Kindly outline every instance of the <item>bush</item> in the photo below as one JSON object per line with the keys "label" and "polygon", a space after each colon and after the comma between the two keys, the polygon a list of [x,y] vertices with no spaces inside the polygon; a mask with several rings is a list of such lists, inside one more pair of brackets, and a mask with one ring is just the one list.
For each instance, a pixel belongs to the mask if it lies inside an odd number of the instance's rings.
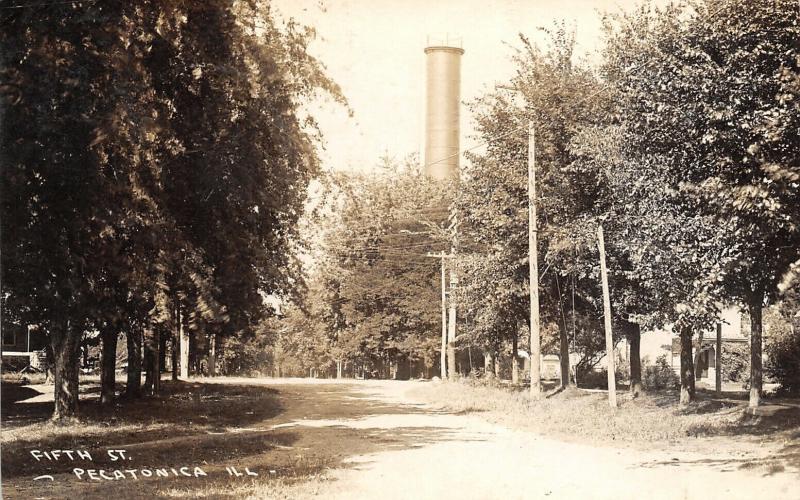
{"label": "bush", "polygon": [[800,335],[791,333],[784,332],[773,337],[767,347],[768,359],[764,371],[781,385],[781,392],[796,394],[800,394]]}
{"label": "bush", "polygon": [[[578,384],[581,388],[592,389],[608,389],[608,373],[606,368],[600,369],[591,369],[579,376],[578,380]],[[630,380],[630,375],[629,364],[618,359],[615,366],[615,381],[617,385]]]}
{"label": "bush", "polygon": [[666,355],[662,355],[658,356],[654,365],[648,365],[644,367],[642,378],[643,387],[647,390],[658,390],[670,388],[674,388],[680,385],[680,380],[668,362]]}
{"label": "bush", "polygon": [[479,368],[472,371],[467,375],[462,377],[457,375],[457,380],[459,382],[472,387],[501,387],[504,385],[501,379],[495,376],[493,371],[486,372],[483,368]]}
{"label": "bush", "polygon": [[608,389],[607,373],[607,369],[595,370],[593,369],[588,371],[578,378],[578,383],[579,387],[589,389]]}
{"label": "bush", "polygon": [[722,374],[725,380],[732,382],[743,383],[748,383],[750,376],[750,351],[748,343],[730,343],[723,344],[722,353]]}

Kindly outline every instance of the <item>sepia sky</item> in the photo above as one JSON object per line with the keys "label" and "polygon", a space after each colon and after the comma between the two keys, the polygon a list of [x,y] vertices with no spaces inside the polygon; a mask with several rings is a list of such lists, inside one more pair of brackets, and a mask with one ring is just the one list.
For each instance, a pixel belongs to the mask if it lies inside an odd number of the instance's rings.
{"label": "sepia sky", "polygon": [[[519,47],[518,33],[522,32],[535,41],[545,40],[537,28],[551,26],[556,19],[575,24],[578,52],[595,60],[600,36],[600,11],[620,12],[631,8],[637,3],[629,0],[278,0],[273,0],[273,8],[284,18],[292,17],[301,23],[315,27],[319,36],[309,50],[327,66],[329,75],[340,85],[354,112],[352,119],[342,108],[330,103],[320,103],[313,111],[325,133],[326,150],[322,152],[324,168],[337,170],[348,169],[367,171],[375,167],[384,151],[400,160],[408,154],[423,152],[425,57],[423,51],[428,35],[448,35],[462,38],[465,51],[462,61],[462,100],[469,101],[497,83],[508,79],[514,71],[509,58],[513,51],[509,44]],[[461,121],[461,150],[476,143],[472,136],[472,121],[466,108],[462,106]]]}

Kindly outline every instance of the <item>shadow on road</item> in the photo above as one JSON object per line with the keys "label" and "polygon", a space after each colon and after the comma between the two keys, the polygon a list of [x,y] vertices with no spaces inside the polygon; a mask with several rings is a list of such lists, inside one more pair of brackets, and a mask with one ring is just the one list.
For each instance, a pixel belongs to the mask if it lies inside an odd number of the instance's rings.
{"label": "shadow on road", "polygon": [[[19,398],[3,404],[3,419],[11,419],[15,434],[10,438],[4,435],[2,450],[2,472],[4,491],[9,498],[42,496],[82,498],[152,498],[171,488],[179,488],[191,497],[230,490],[230,483],[243,480],[230,477],[225,468],[232,466],[241,471],[246,467],[260,475],[244,478],[249,481],[294,480],[318,473],[328,468],[359,467],[364,463],[349,462],[351,457],[380,451],[408,449],[457,438],[450,429],[422,425],[418,427],[397,427],[336,425],[304,426],[304,422],[316,421],[351,422],[376,417],[413,414],[427,415],[434,412],[414,406],[382,401],[345,384],[276,386],[165,381],[162,396],[131,401],[121,400],[111,408],[102,407],[96,399],[81,401],[79,425],[57,430],[45,421],[52,410],[52,403],[26,403]],[[209,475],[200,478],[176,477],[95,481],[79,480],[73,473],[73,468],[117,469],[178,468],[183,466],[200,467]],[[33,450],[88,450],[93,460],[35,460],[29,452]],[[131,460],[122,465],[108,456],[107,449],[125,449]],[[54,482],[33,482],[33,477],[44,474],[54,475]],[[231,498],[242,493],[230,491]],[[87,387],[87,395],[96,387]]]}

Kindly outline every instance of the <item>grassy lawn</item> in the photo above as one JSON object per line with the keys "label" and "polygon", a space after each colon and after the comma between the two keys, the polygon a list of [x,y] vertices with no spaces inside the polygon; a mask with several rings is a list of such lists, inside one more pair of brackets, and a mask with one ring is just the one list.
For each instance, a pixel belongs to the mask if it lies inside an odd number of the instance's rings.
{"label": "grassy lawn", "polygon": [[536,402],[530,398],[526,388],[465,382],[426,384],[411,394],[446,411],[474,414],[511,428],[530,431],[585,444],[628,446],[644,448],[656,446],[711,453],[732,453],[769,448],[791,460],[794,466],[800,467],[800,400],[766,399],[762,410],[756,416],[745,414],[746,393],[729,392],[717,399],[712,392],[699,390],[697,402],[684,407],[679,407],[677,391],[647,393],[634,400],[624,391],[618,393],[618,409],[612,410],[608,405],[606,392],[572,389],[561,392],[550,391],[548,397]]}
{"label": "grassy lawn", "polygon": [[[49,421],[53,402],[25,402],[20,400],[31,399],[33,387],[3,383],[2,473],[5,495],[14,496],[36,491],[46,484],[30,481],[33,475],[46,474],[56,477],[52,484],[54,497],[69,496],[69,491],[76,492],[73,468],[114,470],[123,469],[163,468],[170,470],[170,476],[157,481],[145,481],[128,476],[127,483],[135,484],[134,498],[152,497],[170,491],[170,496],[196,496],[204,491],[225,491],[233,486],[224,467],[233,466],[240,470],[247,468],[288,479],[325,465],[295,457],[279,457],[266,463],[261,458],[267,451],[289,446],[297,439],[293,431],[271,432],[259,425],[284,412],[276,390],[263,387],[195,384],[165,381],[161,397],[119,402],[114,408],[101,407],[94,396],[99,389],[93,380],[81,382],[80,418],[66,425],[55,425]],[[118,481],[84,481],[78,483],[81,498],[110,498],[110,491],[121,489]],[[62,455],[59,460],[35,459],[30,450],[87,450],[92,460],[70,460]],[[171,470],[188,467],[201,467],[207,477],[175,477]],[[108,449],[125,449],[130,460],[123,464],[108,455]],[[240,430],[251,426],[256,427],[246,433]]]}

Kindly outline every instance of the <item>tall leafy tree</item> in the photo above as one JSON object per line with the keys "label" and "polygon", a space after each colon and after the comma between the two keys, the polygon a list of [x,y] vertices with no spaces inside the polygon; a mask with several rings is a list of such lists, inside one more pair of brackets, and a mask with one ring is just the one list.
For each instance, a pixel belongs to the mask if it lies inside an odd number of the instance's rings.
{"label": "tall leafy tree", "polygon": [[[175,2],[91,2],[20,4],[6,14],[2,37],[3,119],[3,307],[17,309],[20,321],[41,325],[50,337],[56,366],[56,418],[71,416],[77,410],[77,350],[84,331],[99,327],[110,352],[119,330],[179,328],[227,333],[256,327],[265,311],[263,294],[288,294],[297,279],[292,243],[307,184],[317,169],[315,123],[300,107],[303,100],[322,92],[343,103],[338,87],[326,77],[320,64],[305,51],[312,32],[290,23],[281,29],[273,23],[267,2]],[[113,395],[112,378],[107,377],[103,393]]]}
{"label": "tall leafy tree", "polygon": [[2,125],[3,177],[3,309],[17,308],[22,322],[39,325],[49,336],[54,356],[56,392],[55,417],[71,416],[77,408],[78,370],[77,356],[82,334],[104,316],[114,316],[119,310],[97,310],[110,295],[108,285],[130,278],[131,261],[119,251],[119,234],[140,224],[134,212],[140,208],[133,194],[134,173],[154,146],[154,132],[150,113],[157,105],[147,90],[147,74],[137,62],[144,51],[135,36],[135,23],[141,18],[135,8],[120,1],[97,8],[88,3],[77,2],[71,4],[23,5],[5,12],[2,45],[3,116]]}
{"label": "tall leafy tree", "polygon": [[[798,258],[798,181],[800,177],[798,158],[798,44],[798,4],[790,1],[754,1],[727,0],[722,2],[696,2],[689,6],[677,4],[662,10],[645,8],[626,23],[610,41],[609,60],[615,69],[612,74],[624,100],[626,121],[624,144],[641,159],[640,177],[656,173],[672,196],[667,206],[682,220],[712,221],[693,238],[675,243],[687,245],[684,257],[711,255],[710,243],[731,253],[723,266],[705,266],[705,284],[698,287],[706,295],[715,292],[748,308],[751,319],[751,381],[750,406],[758,406],[762,383],[761,367],[762,307],[775,297],[781,278]],[[724,235],[711,227],[724,228]]]}
{"label": "tall leafy tree", "polygon": [[[575,275],[575,251],[580,250],[582,256],[595,247],[587,238],[596,228],[590,212],[602,192],[591,172],[581,172],[570,168],[577,156],[572,150],[572,140],[585,127],[601,121],[606,103],[598,93],[599,83],[590,68],[580,64],[574,56],[574,34],[564,24],[557,24],[549,32],[549,46],[543,49],[522,37],[522,45],[515,57],[517,73],[510,83],[486,94],[472,104],[480,137],[487,145],[486,154],[473,155],[460,191],[459,205],[465,230],[478,245],[475,257],[487,259],[487,265],[481,266],[487,273],[469,273],[468,280],[483,281],[495,289],[495,295],[506,289],[515,295],[507,301],[523,323],[528,321],[528,129],[531,124],[535,132],[538,222],[541,250],[540,295],[542,299],[543,319],[558,331],[558,350],[561,354],[563,383],[569,384],[569,332],[565,311],[572,305],[566,286]],[[489,261],[503,261],[514,287],[492,275],[494,268]],[[584,275],[597,274],[596,256],[590,262],[582,259]],[[592,304],[591,294],[583,288],[578,305]],[[480,298],[476,296],[477,302],[466,307],[481,308]],[[592,336],[600,333],[595,327],[590,330]]]}

